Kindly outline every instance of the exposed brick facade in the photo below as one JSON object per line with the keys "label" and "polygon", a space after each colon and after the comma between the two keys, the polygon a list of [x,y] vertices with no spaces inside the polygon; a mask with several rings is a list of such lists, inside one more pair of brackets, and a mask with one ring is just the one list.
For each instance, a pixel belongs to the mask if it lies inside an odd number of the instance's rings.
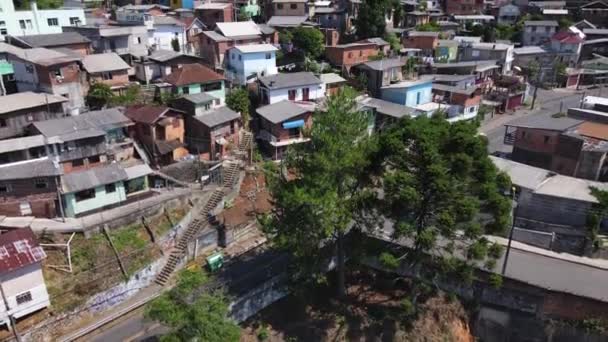
{"label": "exposed brick facade", "polygon": [[378,54],[377,45],[371,43],[369,44],[352,44],[337,46],[327,46],[325,52],[327,59],[334,65],[348,69],[355,64],[368,62],[370,57]]}
{"label": "exposed brick facade", "polygon": [[[56,183],[53,177],[44,177],[37,179],[12,180],[7,182],[0,182],[0,185],[10,184],[10,189],[8,192],[0,193],[0,215],[13,216],[23,216],[21,215],[51,218],[58,216],[56,205],[57,195]],[[22,213],[21,208],[21,204],[28,203],[32,213]]]}

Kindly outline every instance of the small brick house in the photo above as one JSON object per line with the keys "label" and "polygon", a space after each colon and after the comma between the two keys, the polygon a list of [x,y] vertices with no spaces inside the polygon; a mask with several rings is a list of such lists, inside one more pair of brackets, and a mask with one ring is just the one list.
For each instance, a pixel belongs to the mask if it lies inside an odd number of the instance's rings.
{"label": "small brick house", "polygon": [[235,22],[234,13],[234,6],[230,3],[208,2],[196,7],[195,11],[196,17],[200,19],[201,21],[206,27],[210,29],[215,28],[217,22]]}
{"label": "small brick house", "polygon": [[185,135],[184,112],[164,106],[146,105],[137,105],[127,108],[125,115],[135,122],[134,126],[130,127],[131,136],[135,137],[144,147],[154,164],[159,165],[168,165],[187,155],[189,151],[185,148],[184,139]]}
{"label": "small brick house", "polygon": [[61,173],[60,167],[51,160],[47,158],[30,160],[23,162],[0,165],[0,215],[11,216],[29,216],[53,218],[59,215],[58,201],[57,178]]}
{"label": "small brick house", "polygon": [[445,12],[453,15],[455,14],[459,15],[474,14],[479,14],[483,12],[484,6],[484,0],[445,0]]}
{"label": "small brick house", "polygon": [[404,48],[417,49],[421,49],[423,54],[428,56],[432,56],[439,43],[439,32],[433,32],[411,31],[406,36],[402,38],[402,43]]}
{"label": "small brick house", "polygon": [[100,83],[108,85],[115,91],[119,91],[125,88],[129,85],[129,78],[128,71],[131,67],[121,58],[116,53],[112,53],[96,54],[85,56],[82,61],[83,68],[87,72],[87,76],[89,85],[96,83]]}
{"label": "small brick house", "polygon": [[348,44],[345,44],[333,46],[327,46],[325,49],[325,54],[327,58],[333,65],[349,70],[353,65],[367,62],[369,58],[378,54],[378,49],[376,44],[372,43],[352,43]]}
{"label": "small brick house", "polygon": [[303,143],[310,140],[303,134],[305,130],[311,128],[312,124],[312,115],[314,111],[314,107],[287,100],[283,100],[279,102],[261,107],[257,109],[258,118],[257,120],[258,134],[257,138],[262,141],[262,149],[274,160],[280,160],[290,144]]}
{"label": "small brick house", "polygon": [[213,31],[203,31],[199,36],[199,43],[200,51],[199,55],[204,59],[206,63],[214,67],[220,67],[224,65],[224,57],[226,50],[237,45],[259,44],[268,41],[272,40],[277,37],[276,31],[264,28],[268,34],[265,34],[259,26],[252,21],[238,22],[217,23],[217,28]]}

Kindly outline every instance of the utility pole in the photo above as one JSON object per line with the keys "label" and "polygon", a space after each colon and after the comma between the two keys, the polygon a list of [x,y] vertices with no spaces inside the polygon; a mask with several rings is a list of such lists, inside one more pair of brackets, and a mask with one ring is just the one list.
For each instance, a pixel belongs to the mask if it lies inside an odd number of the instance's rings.
{"label": "utility pole", "polygon": [[517,216],[517,210],[518,206],[515,197],[516,191],[515,187],[512,187],[511,192],[512,190],[512,204],[513,208],[512,213],[513,213],[512,218],[512,223],[508,241],[507,250],[504,258],[502,270],[503,271],[501,273],[503,277],[505,275],[507,266],[508,260],[510,253],[512,242],[515,226],[515,220]]}

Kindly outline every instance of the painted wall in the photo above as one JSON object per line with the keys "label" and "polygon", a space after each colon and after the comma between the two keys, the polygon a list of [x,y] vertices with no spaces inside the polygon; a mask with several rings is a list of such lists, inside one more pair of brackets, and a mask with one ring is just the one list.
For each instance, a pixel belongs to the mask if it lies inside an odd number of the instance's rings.
{"label": "painted wall", "polygon": [[[30,10],[15,10],[12,0],[2,0],[0,3],[0,19],[4,24],[0,29],[5,28],[8,34],[16,36],[39,34],[62,33],[62,26],[72,26],[75,19],[79,20],[81,26],[86,24],[85,14],[83,9],[74,9],[39,10],[35,7]],[[57,25],[49,25],[49,19],[57,19]],[[20,20],[24,21],[25,29],[20,26]]]}
{"label": "painted wall", "polygon": [[95,188],[95,197],[77,202],[75,198],[75,193],[64,194],[63,198],[65,206],[65,214],[69,217],[73,217],[78,214],[121,202],[126,200],[126,195],[123,182],[117,182],[115,183],[116,190],[112,193],[106,193],[105,186],[100,186]]}
{"label": "painted wall", "polygon": [[[229,68],[234,69],[235,82],[244,86],[247,82],[247,77],[253,74],[254,75],[261,73],[265,76],[277,74],[278,72],[276,65],[276,55],[275,51],[248,53],[243,53],[234,48],[227,52],[228,59],[227,60]],[[254,80],[255,78],[250,79]]]}
{"label": "painted wall", "polygon": [[184,27],[171,25],[154,25],[154,30],[148,31],[149,38],[149,42],[150,46],[155,45],[157,49],[164,50],[173,50],[171,42],[174,38],[177,38],[180,46],[180,51],[184,50],[185,44],[185,38],[186,36]]}
{"label": "painted wall", "polygon": [[273,90],[269,91],[269,104],[277,103],[278,102],[289,99],[288,92],[290,90],[296,90],[296,94],[295,101],[303,101],[302,94],[303,94],[302,89],[305,88],[309,88],[309,99],[312,100],[321,98],[325,96],[325,84],[321,83],[317,85],[312,85],[299,87],[295,88],[288,88]]}
{"label": "painted wall", "polygon": [[[225,86],[223,81],[221,81],[221,89],[209,91],[204,92],[209,95],[214,97],[219,100],[219,103],[214,103],[214,105],[221,105],[225,103]],[[192,84],[185,86],[177,87],[177,93],[181,95],[184,94],[184,88],[188,88],[188,94],[197,94],[203,92],[204,84],[196,84]]]}
{"label": "painted wall", "polygon": [[381,90],[382,98],[387,101],[412,107],[432,101],[432,83],[428,83],[424,84],[418,85],[406,88],[385,88]]}
{"label": "painted wall", "polygon": [[[2,287],[9,306],[11,308],[10,312],[17,318],[21,317],[27,314],[45,307],[49,306],[49,298],[42,273],[40,263],[35,263],[19,269],[2,276]],[[31,293],[32,300],[17,306],[16,296],[28,291]],[[2,306],[2,314],[5,314],[4,304]]]}

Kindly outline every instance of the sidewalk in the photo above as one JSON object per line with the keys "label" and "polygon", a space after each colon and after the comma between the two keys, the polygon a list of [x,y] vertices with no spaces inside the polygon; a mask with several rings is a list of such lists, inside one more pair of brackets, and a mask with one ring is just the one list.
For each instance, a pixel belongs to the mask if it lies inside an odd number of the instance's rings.
{"label": "sidewalk", "polygon": [[14,228],[29,227],[35,232],[41,232],[44,230],[54,233],[60,233],[83,232],[93,227],[99,226],[108,221],[127,216],[139,211],[149,208],[180,197],[189,195],[193,192],[189,189],[176,188],[168,191],[163,191],[154,196],[124,205],[77,218],[65,218],[65,221],[59,218],[55,219],[38,218],[30,216],[18,217],[12,217],[0,216],[0,227]]}
{"label": "sidewalk", "polygon": [[[513,240],[510,248],[551,258],[595,268],[602,270],[608,270],[608,260],[602,259],[597,259],[574,255],[566,253],[560,253],[530,245]],[[495,236],[485,236],[490,241],[495,242],[505,247],[508,246],[508,240],[509,239]]]}

